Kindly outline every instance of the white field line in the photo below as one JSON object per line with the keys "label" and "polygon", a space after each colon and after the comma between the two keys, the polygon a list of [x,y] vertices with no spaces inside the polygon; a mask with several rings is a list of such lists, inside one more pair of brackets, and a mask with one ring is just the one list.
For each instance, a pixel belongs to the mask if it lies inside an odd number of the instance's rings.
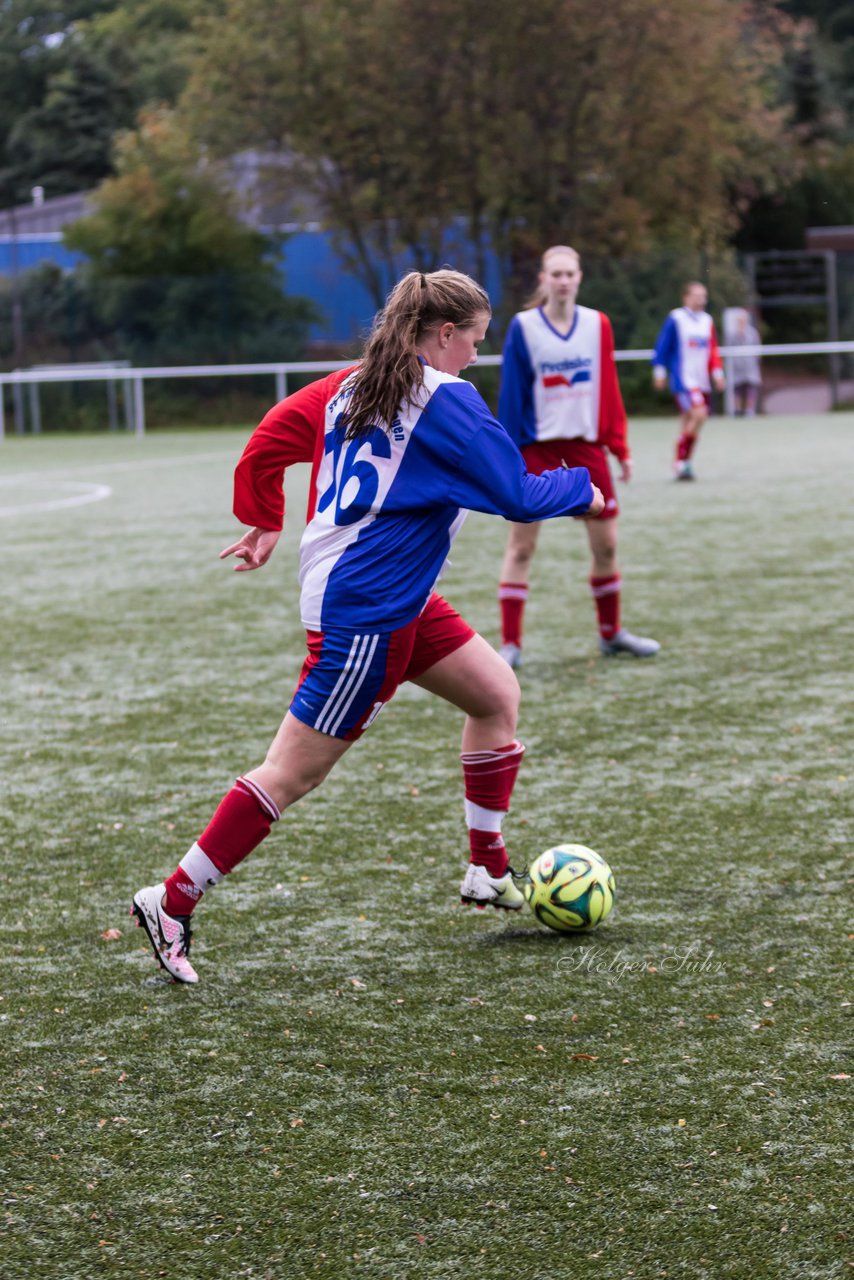
{"label": "white field line", "polygon": [[0,518],[10,517],[39,512],[48,512],[85,505],[103,500],[112,495],[112,489],[109,485],[93,483],[53,481],[52,486],[61,490],[70,490],[69,496],[10,506],[0,506]]}
{"label": "white field line", "polygon": [[70,474],[112,474],[137,471],[144,469],[161,469],[167,467],[175,467],[188,463],[231,460],[236,466],[241,451],[236,449],[226,452],[204,453],[190,455],[108,463],[92,463],[63,467],[61,471],[53,470],[8,473],[0,476],[0,486],[14,484],[20,481],[40,481],[56,477],[60,479]]}

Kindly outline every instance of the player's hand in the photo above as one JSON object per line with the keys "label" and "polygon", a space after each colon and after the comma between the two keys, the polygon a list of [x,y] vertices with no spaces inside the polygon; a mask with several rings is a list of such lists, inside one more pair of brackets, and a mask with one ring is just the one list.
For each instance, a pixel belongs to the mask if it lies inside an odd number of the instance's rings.
{"label": "player's hand", "polygon": [[220,551],[219,558],[224,559],[232,555],[243,562],[233,566],[236,572],[252,570],[262,567],[270,557],[280,537],[280,531],[260,529],[256,527],[243,535],[239,541]]}
{"label": "player's hand", "polygon": [[717,390],[720,391],[725,390],[726,382],[725,374],[719,370],[713,372],[713,379]]}
{"label": "player's hand", "polygon": [[622,482],[627,483],[632,479],[633,471],[633,460],[630,454],[620,461],[620,478]]}
{"label": "player's hand", "polygon": [[656,390],[663,391],[667,388],[667,375],[653,374],[653,384]]}
{"label": "player's hand", "polygon": [[605,500],[600,490],[593,484],[593,498],[588,508],[587,512],[577,518],[584,520],[595,518],[604,510],[605,504]]}

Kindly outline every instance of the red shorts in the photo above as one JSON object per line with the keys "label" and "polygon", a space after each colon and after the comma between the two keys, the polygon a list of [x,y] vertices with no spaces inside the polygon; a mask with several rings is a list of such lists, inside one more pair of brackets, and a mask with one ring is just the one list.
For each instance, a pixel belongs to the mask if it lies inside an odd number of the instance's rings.
{"label": "red shorts", "polygon": [[388,633],[371,634],[339,629],[307,633],[308,652],[290,707],[292,714],[307,725],[332,736],[348,740],[357,739],[391,699],[401,683],[417,679],[436,663],[469,641],[476,633],[440,595],[433,593],[421,614],[404,627]]}
{"label": "red shorts", "polygon": [[593,442],[582,439],[559,439],[548,441],[541,441],[523,446],[521,450],[529,473],[540,475],[545,471],[560,468],[565,463],[569,468],[586,467],[590,474],[591,481],[602,493],[605,500],[603,511],[595,519],[603,520],[615,518],[620,513],[607,458],[603,447]]}

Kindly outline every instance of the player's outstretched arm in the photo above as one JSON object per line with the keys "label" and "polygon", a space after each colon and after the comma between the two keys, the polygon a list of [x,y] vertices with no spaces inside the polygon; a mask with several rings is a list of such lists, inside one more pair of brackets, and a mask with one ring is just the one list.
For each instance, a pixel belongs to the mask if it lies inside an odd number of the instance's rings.
{"label": "player's outstretched arm", "polygon": [[233,555],[242,562],[233,566],[236,572],[252,570],[262,567],[270,557],[278,541],[281,531],[260,528],[256,527],[244,533],[240,540],[222,550],[219,555],[220,560]]}
{"label": "player's outstretched arm", "polygon": [[604,510],[605,504],[605,500],[602,493],[596,485],[592,485],[593,498],[587,510],[584,514],[574,517],[580,520],[589,520],[595,518]]}

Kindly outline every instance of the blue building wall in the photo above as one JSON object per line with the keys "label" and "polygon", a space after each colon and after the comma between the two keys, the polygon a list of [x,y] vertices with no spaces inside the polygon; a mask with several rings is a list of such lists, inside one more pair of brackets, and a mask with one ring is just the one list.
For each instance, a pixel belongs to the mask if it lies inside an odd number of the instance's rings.
{"label": "blue building wall", "polygon": [[60,233],[47,233],[43,236],[35,235],[18,236],[15,244],[9,235],[0,235],[0,275],[12,275],[16,254],[18,271],[24,271],[47,262],[53,262],[65,269],[73,269],[82,259],[82,255],[65,248]]}
{"label": "blue building wall", "polygon": [[[350,341],[363,339],[369,330],[376,310],[375,299],[361,281],[346,271],[330,233],[320,229],[294,232],[283,241],[281,267],[288,294],[307,297],[317,305],[324,317],[324,322],[313,327],[311,335],[315,340]],[[446,233],[442,264],[475,274],[475,256],[471,242],[452,228]],[[499,261],[495,255],[486,251],[486,279],[481,281],[489,294],[495,309],[500,304],[501,274]],[[389,289],[398,277],[415,266],[411,254],[402,253],[398,257],[394,274],[386,283]]]}
{"label": "blue building wall", "polygon": [[[329,232],[321,230],[305,230],[290,234],[283,241],[280,260],[284,287],[290,295],[306,297],[315,303],[323,318],[310,332],[313,340],[345,343],[360,340],[369,330],[376,309],[374,299],[366,287],[346,270]],[[12,275],[17,252],[17,271],[22,272],[49,261],[69,270],[83,261],[83,255],[64,248],[60,232],[19,236],[14,246],[10,236],[0,236],[0,275]],[[447,235],[443,264],[473,273],[475,269],[472,245],[452,230]],[[500,291],[500,270],[496,256],[487,254],[487,279],[482,282],[497,307]],[[399,258],[397,276],[413,267],[411,256],[402,254]]]}

